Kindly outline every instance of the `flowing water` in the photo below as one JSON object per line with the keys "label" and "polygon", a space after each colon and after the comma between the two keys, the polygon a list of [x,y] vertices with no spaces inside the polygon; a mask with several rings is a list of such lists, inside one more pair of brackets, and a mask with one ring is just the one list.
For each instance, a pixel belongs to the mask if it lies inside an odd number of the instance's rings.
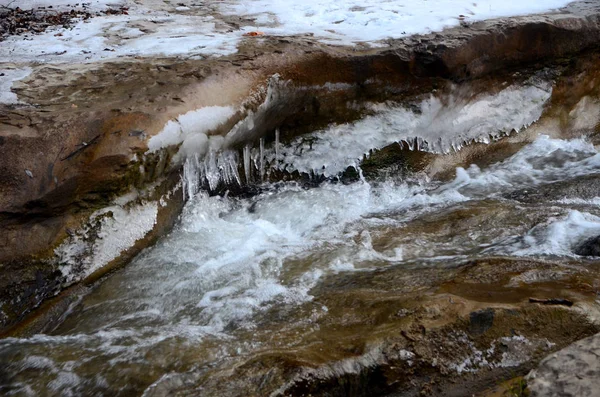
{"label": "flowing water", "polygon": [[[600,152],[584,139],[566,140],[540,136],[510,157],[484,167],[457,168],[454,180],[432,180],[424,174],[398,176],[390,175],[348,183],[328,181],[310,189],[295,182],[263,183],[259,194],[249,198],[211,196],[197,187],[186,189],[189,199],[174,230],[124,268],[103,281],[83,297],[54,331],[24,339],[12,338],[0,340],[0,395],[143,395],[167,377],[227,366],[261,351],[279,349],[300,349],[321,318],[327,318],[329,308],[323,304],[313,304],[313,291],[326,276],[355,272],[369,272],[385,267],[402,267],[414,269],[451,268],[469,259],[498,256],[583,260],[572,252],[573,245],[600,234],[599,197],[570,195],[553,186],[563,187],[600,174]],[[276,160],[293,149],[280,146],[278,133],[275,145],[265,149],[261,140],[259,170],[262,177],[266,171],[264,159],[271,149]],[[547,192],[540,200],[527,198],[542,188]],[[234,166],[228,170],[232,182],[240,178]],[[244,149],[243,164],[250,164],[250,149]],[[273,324],[284,324],[273,334]]]}

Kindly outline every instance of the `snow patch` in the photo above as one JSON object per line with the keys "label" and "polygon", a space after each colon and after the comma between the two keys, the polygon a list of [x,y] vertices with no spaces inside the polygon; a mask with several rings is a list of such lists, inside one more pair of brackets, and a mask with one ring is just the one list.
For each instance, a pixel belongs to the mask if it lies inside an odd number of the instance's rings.
{"label": "snow patch", "polygon": [[140,5],[130,4],[129,14],[99,16],[74,23],[72,29],[65,29],[61,27],[49,27],[43,34],[10,36],[0,45],[0,59],[9,59],[14,62],[59,63],[85,63],[125,57],[182,56],[193,59],[198,59],[208,56],[222,56],[237,53],[237,45],[243,32],[230,33],[215,26],[221,22],[210,16],[190,16],[167,13]]}
{"label": "snow patch", "polygon": [[515,3],[503,0],[431,0],[426,1],[404,0],[381,1],[377,0],[343,0],[333,2],[329,0],[281,1],[267,0],[225,1],[222,6],[224,14],[252,16],[255,20],[256,27],[249,27],[248,30],[259,30],[272,35],[313,35],[320,38],[327,43],[349,45],[360,42],[375,42],[391,38],[397,38],[415,34],[428,33],[459,25],[462,21],[473,22],[488,19],[537,13],[565,6],[573,0],[523,0]]}
{"label": "snow patch", "polygon": [[13,82],[21,80],[27,77],[31,73],[32,69],[28,67],[23,68],[0,68],[0,104],[16,104],[20,103],[16,94],[11,91],[12,86]]}
{"label": "snow patch", "polygon": [[[7,0],[3,2],[3,6],[8,4],[12,8],[18,7],[25,10],[41,7],[47,7],[52,6],[52,9],[73,8],[80,8],[75,6],[75,4],[80,5],[83,3],[72,0],[17,0],[12,2]],[[93,11],[105,9],[109,7],[117,7],[125,4],[125,1],[121,0],[87,0],[85,2],[88,10]]]}
{"label": "snow patch", "polygon": [[[175,161],[183,160],[195,153],[199,153],[202,157],[205,154],[209,146],[209,140],[206,134],[214,130],[234,116],[237,110],[230,106],[208,106],[188,112],[178,117],[177,120],[172,120],[166,123],[162,131],[148,140],[148,153],[152,153],[166,147],[182,144]],[[222,142],[222,138],[211,139],[213,149],[218,146],[218,142]]]}
{"label": "snow patch", "polygon": [[[470,351],[468,356],[461,360],[450,364],[449,367],[454,370],[459,374],[464,373],[473,373],[485,368],[509,368],[516,367],[530,360],[532,356],[536,351],[543,350],[548,350],[553,344],[546,339],[536,339],[532,340],[520,335],[516,335],[508,337],[501,337],[493,341],[488,349],[484,351],[477,349],[469,337],[465,334],[458,334],[458,340],[465,345],[465,350]],[[502,348],[502,354],[498,360],[494,355],[499,344]]]}

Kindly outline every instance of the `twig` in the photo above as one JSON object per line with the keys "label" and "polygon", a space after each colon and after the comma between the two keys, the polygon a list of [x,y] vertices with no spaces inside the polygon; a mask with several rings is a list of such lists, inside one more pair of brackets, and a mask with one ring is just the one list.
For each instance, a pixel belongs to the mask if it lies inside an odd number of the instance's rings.
{"label": "twig", "polygon": [[567,299],[556,298],[546,299],[529,298],[529,302],[532,303],[538,303],[546,305],[562,305],[570,307],[573,306],[573,302]]}

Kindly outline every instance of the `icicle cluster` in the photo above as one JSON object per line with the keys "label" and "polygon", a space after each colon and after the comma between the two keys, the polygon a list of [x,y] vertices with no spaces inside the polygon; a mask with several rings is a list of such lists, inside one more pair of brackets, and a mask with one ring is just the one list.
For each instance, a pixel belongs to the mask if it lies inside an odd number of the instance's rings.
{"label": "icicle cluster", "polygon": [[229,150],[220,152],[211,151],[203,158],[196,154],[186,160],[184,164],[182,177],[183,183],[184,200],[191,197],[199,191],[203,186],[207,186],[211,190],[215,190],[221,184],[228,184],[237,183],[239,186],[242,183],[238,172],[239,161],[237,152]]}

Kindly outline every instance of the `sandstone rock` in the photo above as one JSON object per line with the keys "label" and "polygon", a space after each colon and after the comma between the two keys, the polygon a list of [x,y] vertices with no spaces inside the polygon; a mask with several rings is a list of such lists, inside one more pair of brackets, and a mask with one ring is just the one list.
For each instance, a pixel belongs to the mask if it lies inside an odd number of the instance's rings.
{"label": "sandstone rock", "polygon": [[531,371],[528,377],[528,387],[532,397],[592,397],[598,395],[600,388],[600,334],[595,335],[579,341],[545,358],[535,370]]}

